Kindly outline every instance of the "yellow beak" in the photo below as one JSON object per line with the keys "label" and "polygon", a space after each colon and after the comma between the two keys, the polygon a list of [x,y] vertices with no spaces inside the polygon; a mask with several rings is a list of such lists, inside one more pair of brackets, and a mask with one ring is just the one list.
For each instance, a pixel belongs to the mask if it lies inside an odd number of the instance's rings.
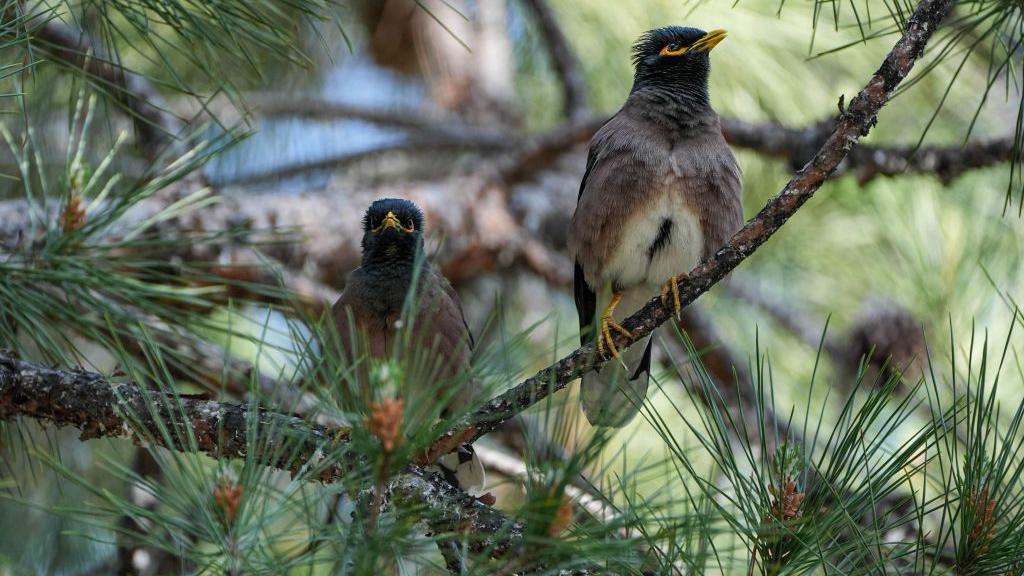
{"label": "yellow beak", "polygon": [[414,232],[415,230],[413,226],[407,227],[403,226],[397,216],[395,216],[393,212],[389,211],[379,225],[371,230],[375,235],[389,229],[410,233]]}
{"label": "yellow beak", "polygon": [[389,211],[384,220],[382,224],[383,224],[384,229],[391,229],[400,230],[401,226],[399,219],[391,212]]}
{"label": "yellow beak", "polygon": [[401,224],[398,218],[394,213],[389,211],[381,223],[371,231],[376,234],[388,229],[401,230],[402,228]]}
{"label": "yellow beak", "polygon": [[692,44],[687,50],[691,52],[706,52],[711,50],[727,37],[727,32],[722,29],[717,29],[709,32]]}

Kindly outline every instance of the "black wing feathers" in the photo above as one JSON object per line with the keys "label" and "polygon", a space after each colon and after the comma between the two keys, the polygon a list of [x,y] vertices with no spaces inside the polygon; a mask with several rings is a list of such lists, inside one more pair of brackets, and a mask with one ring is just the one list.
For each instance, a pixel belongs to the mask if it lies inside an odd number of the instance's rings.
{"label": "black wing feathers", "polygon": [[[586,282],[581,265],[576,261],[574,268],[574,295],[581,331],[581,344],[586,344],[589,338],[588,333],[584,329],[588,327],[593,323],[596,310],[596,293]],[[578,199],[581,197],[592,169],[596,163],[596,154],[592,148],[589,152],[586,170],[581,182]]]}
{"label": "black wing feathers", "polygon": [[596,294],[586,282],[580,263],[576,262],[574,269],[574,297],[579,319],[579,323],[581,330],[581,343],[586,344],[589,338],[589,333],[584,329],[592,325],[596,311]]}

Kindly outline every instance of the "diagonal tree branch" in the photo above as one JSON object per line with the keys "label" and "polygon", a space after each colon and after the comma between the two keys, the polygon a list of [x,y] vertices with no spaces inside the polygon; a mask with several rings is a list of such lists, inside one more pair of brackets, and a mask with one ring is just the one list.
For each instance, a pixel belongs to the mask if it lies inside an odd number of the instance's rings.
{"label": "diagonal tree branch", "polygon": [[[876,122],[878,113],[921,55],[929,39],[950,10],[951,0],[921,0],[907,24],[902,35],[868,83],[841,114],[831,134],[812,160],[806,164],[772,200],[713,256],[689,272],[680,284],[680,300],[685,307],[721,280],[769,239],[827,180],[862,136],[866,136]],[[592,344],[582,347],[487,403],[439,439],[431,453],[442,453],[455,449],[459,442],[473,441],[591,370],[597,369],[605,363]],[[621,323],[637,340],[647,335],[671,317],[672,310],[655,297],[644,307]],[[633,342],[617,333],[615,344],[621,350]]]}

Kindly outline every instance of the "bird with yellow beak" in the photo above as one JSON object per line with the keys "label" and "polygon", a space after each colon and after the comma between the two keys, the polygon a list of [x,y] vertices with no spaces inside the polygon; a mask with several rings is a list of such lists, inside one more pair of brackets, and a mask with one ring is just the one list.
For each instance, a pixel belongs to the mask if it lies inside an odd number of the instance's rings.
{"label": "bird with yellow beak", "polygon": [[[368,365],[402,357],[409,365],[417,354],[424,358],[420,373],[407,373],[402,391],[407,414],[418,412],[430,414],[434,403],[442,404],[440,416],[471,408],[481,392],[478,383],[464,381],[470,372],[473,340],[457,294],[446,278],[423,257],[424,215],[416,205],[406,199],[385,197],[372,203],[363,217],[362,264],[349,275],[344,291],[331,309],[342,353],[354,369],[365,371]],[[444,476],[454,485],[474,495],[479,495],[485,483],[484,469],[472,446],[467,445],[440,458],[438,465]],[[412,296],[412,311],[403,318],[406,304]],[[406,346],[399,330],[411,331]]]}
{"label": "bird with yellow beak", "polygon": [[679,315],[678,272],[689,270],[718,250],[742,225],[740,169],[722,134],[718,115],[711,106],[709,93],[710,51],[726,38],[726,32],[674,26],[648,31],[633,47],[634,83],[624,106],[592,137],[586,169],[568,236],[568,246],[575,263],[575,299],[584,343],[593,336],[600,352],[617,360],[582,378],[581,404],[592,425],[623,426],[635,416],[646,395],[650,373],[652,340],[650,336],[620,352],[613,341],[616,333],[632,336],[619,322],[657,295]]}

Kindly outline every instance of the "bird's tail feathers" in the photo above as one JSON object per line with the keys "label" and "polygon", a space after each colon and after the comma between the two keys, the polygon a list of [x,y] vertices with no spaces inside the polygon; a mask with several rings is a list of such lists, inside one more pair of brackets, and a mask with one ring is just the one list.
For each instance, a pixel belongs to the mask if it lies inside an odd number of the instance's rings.
{"label": "bird's tail feathers", "polygon": [[621,352],[621,362],[613,360],[606,363],[599,371],[586,374],[582,378],[580,397],[582,408],[592,426],[615,427],[623,427],[633,420],[646,397],[649,381],[653,340],[648,336]]}

